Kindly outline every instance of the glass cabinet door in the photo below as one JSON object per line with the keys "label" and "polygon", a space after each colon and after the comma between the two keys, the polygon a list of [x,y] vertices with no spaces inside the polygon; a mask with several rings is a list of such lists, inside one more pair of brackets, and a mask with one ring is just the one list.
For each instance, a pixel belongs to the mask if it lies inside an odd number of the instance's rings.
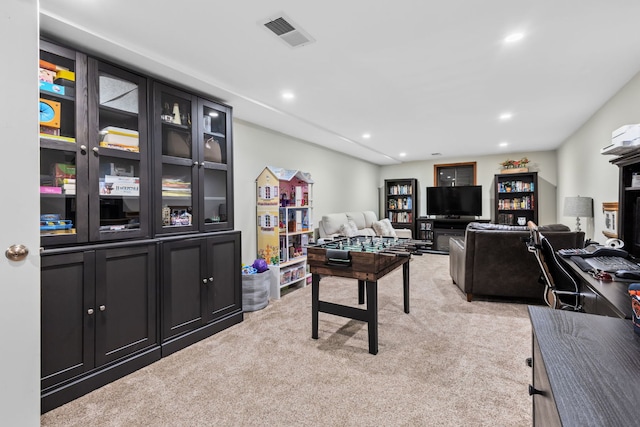
{"label": "glass cabinet door", "polygon": [[90,184],[89,189],[90,211],[90,236],[92,240],[124,239],[149,236],[149,215],[147,191],[148,185],[146,114],[146,80],[147,79],[90,58],[89,63],[89,81],[90,104],[93,108],[89,110],[90,138]]}
{"label": "glass cabinet door", "polygon": [[154,182],[160,192],[156,199],[154,207],[156,215],[156,234],[181,233],[198,230],[197,218],[198,206],[198,170],[202,166],[197,156],[197,149],[193,144],[194,136],[192,130],[196,126],[193,122],[196,105],[195,97],[164,85],[156,83],[154,89],[154,118],[155,172],[156,176]]}
{"label": "glass cabinet door", "polygon": [[86,148],[86,133],[81,132],[83,119],[78,115],[86,110],[85,86],[86,64],[86,56],[42,40],[40,53],[39,76],[40,97],[39,101],[40,121],[40,225],[42,246],[49,246],[87,241],[86,212],[86,204],[82,203],[86,194],[86,166],[83,161],[81,147]]}
{"label": "glass cabinet door", "polygon": [[232,191],[230,187],[232,180],[230,176],[231,168],[229,160],[231,160],[230,109],[206,100],[200,99],[199,106],[199,122],[198,149],[201,167],[202,193],[202,211],[199,216],[202,220],[201,229],[206,231],[217,230],[228,230],[233,229],[233,204],[230,198]]}

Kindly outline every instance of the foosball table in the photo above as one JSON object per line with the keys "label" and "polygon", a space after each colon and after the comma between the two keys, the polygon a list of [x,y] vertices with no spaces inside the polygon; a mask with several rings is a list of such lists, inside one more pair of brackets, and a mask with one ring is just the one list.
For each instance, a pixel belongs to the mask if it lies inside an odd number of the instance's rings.
{"label": "foosball table", "polygon": [[[322,312],[361,321],[368,323],[369,354],[378,354],[378,326],[377,281],[398,267],[403,266],[403,280],[404,312],[409,314],[409,263],[412,254],[420,255],[426,247],[426,242],[415,240],[390,237],[377,237],[360,236],[342,238],[307,247],[307,259],[312,277],[312,339],[318,339],[318,330],[319,312]],[[320,281],[322,276],[335,276],[358,279],[358,304],[364,304],[366,290],[366,309],[337,304],[319,300]]]}

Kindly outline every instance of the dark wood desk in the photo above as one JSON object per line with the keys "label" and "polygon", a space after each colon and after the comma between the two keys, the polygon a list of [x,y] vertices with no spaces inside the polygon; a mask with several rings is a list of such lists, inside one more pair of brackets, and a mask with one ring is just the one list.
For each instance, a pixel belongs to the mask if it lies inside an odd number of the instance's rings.
{"label": "dark wood desk", "polygon": [[608,282],[595,279],[590,274],[583,271],[572,261],[568,258],[558,257],[575,275],[579,279],[580,289],[582,296],[581,305],[586,313],[596,314],[631,319],[632,314],[630,297],[628,293],[628,285],[634,281],[618,281]]}
{"label": "dark wood desk", "polygon": [[638,407],[640,403],[640,336],[635,334],[630,320],[558,310],[537,306],[529,306],[529,315],[532,323],[533,367],[533,385],[529,388],[533,398],[533,426],[608,426],[627,426],[638,425]]}

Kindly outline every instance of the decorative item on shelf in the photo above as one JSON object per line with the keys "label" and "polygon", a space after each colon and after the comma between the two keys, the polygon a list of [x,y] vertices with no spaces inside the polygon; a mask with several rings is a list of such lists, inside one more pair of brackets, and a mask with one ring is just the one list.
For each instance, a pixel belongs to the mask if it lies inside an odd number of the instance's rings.
{"label": "decorative item on shelf", "polygon": [[602,202],[602,209],[604,216],[604,229],[602,232],[606,237],[611,238],[617,238],[618,236],[617,226],[618,218],[618,202]]}
{"label": "decorative item on shelf", "polygon": [[522,173],[530,171],[527,166],[530,161],[527,157],[524,157],[519,160],[507,160],[499,164],[504,168],[500,172],[504,174],[507,173]]}
{"label": "decorative item on shelf", "polygon": [[173,108],[173,123],[176,124],[181,125],[182,123],[180,109],[178,103],[174,103]]}
{"label": "decorative item on shelf", "polygon": [[580,224],[580,217],[584,217],[589,218],[593,217],[593,199],[589,197],[572,196],[570,197],[565,197],[564,202],[564,215],[569,216],[576,217],[576,231],[581,231]]}

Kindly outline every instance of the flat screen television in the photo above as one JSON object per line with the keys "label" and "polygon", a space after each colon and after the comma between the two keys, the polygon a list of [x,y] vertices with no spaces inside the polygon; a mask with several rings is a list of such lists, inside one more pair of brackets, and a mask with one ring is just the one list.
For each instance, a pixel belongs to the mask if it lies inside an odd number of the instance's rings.
{"label": "flat screen television", "polygon": [[427,187],[426,192],[426,209],[428,215],[451,217],[468,216],[482,216],[482,186],[477,186],[453,186]]}

